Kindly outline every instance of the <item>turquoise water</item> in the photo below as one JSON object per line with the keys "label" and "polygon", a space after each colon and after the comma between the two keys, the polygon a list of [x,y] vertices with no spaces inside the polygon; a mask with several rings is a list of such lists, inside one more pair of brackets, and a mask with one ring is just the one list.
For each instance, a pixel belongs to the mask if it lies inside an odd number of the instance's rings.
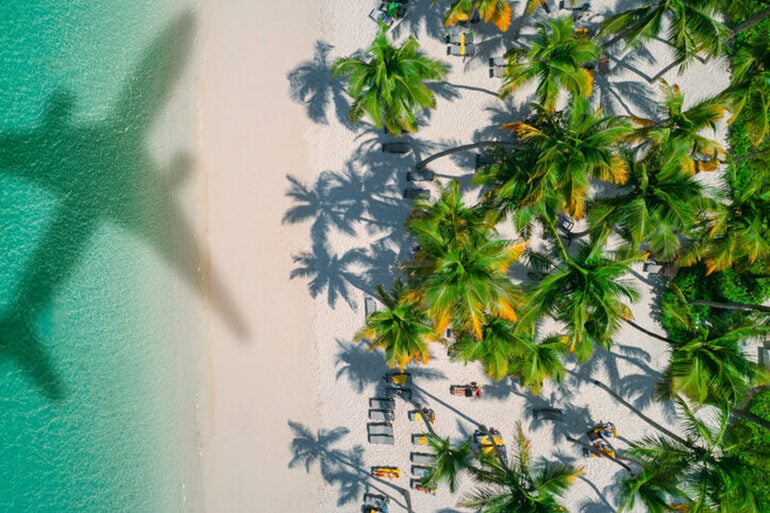
{"label": "turquoise water", "polygon": [[194,328],[185,323],[185,305],[174,303],[187,290],[199,291],[197,252],[191,229],[176,200],[174,175],[186,159],[163,163],[149,148],[152,132],[186,64],[196,28],[194,17],[169,1],[3,0],[0,4],[0,356],[0,512],[145,512],[194,511],[197,464],[194,447],[195,414],[191,391],[185,386],[192,358],[184,353],[188,347],[173,338]]}

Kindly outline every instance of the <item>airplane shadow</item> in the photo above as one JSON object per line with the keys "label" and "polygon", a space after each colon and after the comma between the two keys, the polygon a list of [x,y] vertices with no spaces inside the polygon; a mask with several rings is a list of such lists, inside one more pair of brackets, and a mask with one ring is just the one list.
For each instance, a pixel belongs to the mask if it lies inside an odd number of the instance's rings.
{"label": "airplane shadow", "polygon": [[[126,82],[108,116],[102,120],[75,121],[74,116],[76,97],[65,91],[59,91],[50,98],[41,125],[29,130],[0,132],[0,171],[5,179],[31,189],[43,191],[55,198],[56,208],[39,239],[19,280],[10,292],[11,303],[0,319],[0,360],[16,360],[48,398],[59,401],[65,394],[65,386],[50,357],[37,327],[41,315],[80,266],[96,231],[105,224],[116,226],[147,244],[193,289],[201,295],[208,295],[215,311],[225,319],[232,330],[243,339],[248,331],[246,324],[215,272],[201,273],[205,260],[194,230],[176,199],[176,191],[190,170],[190,158],[182,154],[165,170],[153,160],[148,147],[151,129],[167,101],[188,59],[195,31],[195,18],[189,13],[176,18],[155,38]],[[4,230],[19,229],[10,224]]]}

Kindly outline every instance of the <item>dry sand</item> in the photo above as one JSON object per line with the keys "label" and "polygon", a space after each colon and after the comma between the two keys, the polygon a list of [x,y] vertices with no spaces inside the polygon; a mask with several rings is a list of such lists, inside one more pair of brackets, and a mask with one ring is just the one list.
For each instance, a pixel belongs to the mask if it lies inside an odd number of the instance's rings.
{"label": "dry sand", "polygon": [[204,70],[201,108],[200,133],[206,181],[204,202],[208,204],[208,238],[211,261],[232,301],[237,316],[246,320],[240,331],[215,312],[210,315],[205,393],[203,398],[203,449],[206,511],[220,513],[254,511],[316,511],[321,480],[301,478],[288,470],[290,433],[286,419],[311,423],[316,417],[311,354],[312,312],[304,283],[288,281],[291,265],[290,255],[306,236],[298,226],[282,226],[281,217],[290,204],[284,195],[287,172],[308,180],[311,176],[303,136],[308,123],[301,106],[289,101],[286,72],[311,52],[318,28],[319,4],[312,2],[252,2],[221,0],[204,2],[202,27]]}
{"label": "dry sand", "polygon": [[[217,316],[212,314],[208,346],[209,376],[203,444],[206,510],[217,513],[251,511],[359,511],[365,490],[392,496],[391,511],[403,511],[410,477],[409,456],[412,436],[424,427],[407,419],[408,404],[400,401],[396,406],[395,446],[370,446],[366,440],[368,399],[382,394],[383,358],[350,341],[364,319],[363,300],[377,283],[388,283],[395,275],[393,266],[407,255],[411,244],[403,239],[402,225],[411,205],[400,197],[407,184],[405,176],[418,159],[450,145],[502,137],[496,125],[522,119],[533,90],[525,90],[506,103],[494,96],[501,80],[489,78],[487,60],[512,44],[489,26],[472,26],[479,44],[476,58],[447,57],[443,36],[461,29],[443,29],[440,19],[441,2],[431,10],[427,1],[412,0],[408,17],[392,33],[399,41],[414,33],[426,53],[453,66],[436,108],[411,140],[415,150],[404,156],[382,154],[379,143],[393,138],[364,125],[352,128],[344,124],[344,94],[340,111],[314,47],[316,39],[330,44],[328,61],[369,45],[377,29],[367,15],[377,2],[354,0],[318,2],[207,2],[204,23],[205,62],[201,128],[209,215],[208,234],[212,259],[248,328],[241,336]],[[617,476],[623,471],[610,461],[583,458],[580,448],[564,440],[567,433],[579,438],[591,424],[603,420],[615,421],[621,436],[618,446],[652,431],[588,380],[597,378],[609,383],[656,420],[666,423],[672,411],[650,402],[651,383],[667,361],[666,348],[629,328],[622,329],[615,354],[600,353],[591,365],[578,366],[562,388],[549,385],[537,399],[510,382],[494,384],[476,366],[450,362],[439,345],[429,366],[411,369],[422,401],[437,412],[436,431],[459,442],[481,424],[497,427],[511,447],[517,421],[533,441],[533,456],[585,465],[586,472],[564,499],[570,511],[614,512]],[[634,54],[614,54],[609,75],[597,77],[595,98],[612,114],[653,115],[659,88],[643,79],[670,62],[670,48],[657,42]],[[281,219],[294,204],[286,196],[289,174],[327,200],[315,205],[343,225],[321,230],[318,223],[281,224]],[[680,84],[691,101],[720,90],[728,81],[723,62],[695,63],[682,79],[670,71],[665,78]],[[341,288],[322,287],[312,299],[308,279],[289,280],[293,254],[310,251],[318,276]],[[466,183],[473,170],[473,152],[439,160],[432,168],[444,183],[453,176]],[[287,71],[300,71],[296,84],[331,94],[320,110],[290,100]],[[457,500],[442,487],[436,497],[412,491],[413,511],[455,511]],[[649,315],[656,280],[634,275],[642,296],[633,310],[639,324],[660,330]],[[484,399],[473,400],[449,395],[449,384],[471,381],[484,384]],[[289,445],[296,438],[321,457],[308,468],[288,465],[296,455]],[[390,483],[366,477],[371,465],[398,465],[403,477]],[[534,421],[532,407],[562,407],[564,422]],[[614,1],[594,1],[594,15],[612,8]],[[522,30],[522,43],[533,33],[533,19],[527,19]]]}

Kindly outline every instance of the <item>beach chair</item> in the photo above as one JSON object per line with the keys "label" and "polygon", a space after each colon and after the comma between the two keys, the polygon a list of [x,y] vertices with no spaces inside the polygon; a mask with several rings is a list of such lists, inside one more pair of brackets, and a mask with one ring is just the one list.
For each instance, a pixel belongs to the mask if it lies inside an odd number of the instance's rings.
{"label": "beach chair", "polygon": [[365,493],[363,498],[364,502],[364,506],[366,506],[378,509],[380,511],[385,511],[390,503],[390,499],[384,495],[368,493]]}
{"label": "beach chair", "polygon": [[463,385],[450,385],[450,394],[460,396],[467,397],[480,398],[482,394],[481,389],[474,381],[469,384]]}
{"label": "beach chair", "polygon": [[394,420],[395,416],[394,411],[389,409],[370,409],[368,414],[369,420],[380,421],[390,421]]}
{"label": "beach chair", "polygon": [[473,44],[474,40],[474,37],[472,33],[463,33],[459,34],[452,34],[446,36],[446,44],[464,45]]}
{"label": "beach chair", "polygon": [[395,408],[395,403],[394,399],[390,398],[382,398],[376,397],[369,399],[369,407],[373,409],[394,410]]}
{"label": "beach chair", "polygon": [[387,384],[394,387],[404,387],[408,386],[411,382],[411,374],[407,372],[397,372],[386,374],[383,378]]}
{"label": "beach chair", "polygon": [[391,422],[379,422],[375,423],[367,423],[367,433],[370,435],[388,435],[393,436],[393,428]]}
{"label": "beach chair", "polygon": [[456,56],[462,56],[462,57],[475,55],[475,45],[471,44],[465,44],[461,45],[449,45],[447,48],[447,55]]}
{"label": "beach chair", "polygon": [[392,479],[396,478],[400,478],[400,471],[398,467],[386,466],[375,466],[371,468],[371,475],[375,477]]}
{"label": "beach chair", "polygon": [[368,434],[367,437],[368,442],[372,444],[387,445],[395,445],[395,439],[393,435],[381,434]]}
{"label": "beach chair", "polygon": [[413,182],[424,181],[432,181],[434,178],[434,173],[429,170],[421,170],[419,171],[412,171],[406,173],[406,177],[407,181]]}
{"label": "beach chair", "polygon": [[410,481],[410,488],[419,491],[433,495],[437,494],[436,493],[436,488],[434,487],[426,486],[422,484],[422,478],[412,478]]}
{"label": "beach chair", "polygon": [[412,475],[420,477],[426,477],[429,473],[431,469],[427,466],[421,465],[412,465],[411,467],[411,471]]}
{"label": "beach chair", "polygon": [[369,14],[369,18],[373,20],[376,23],[382,22],[386,27],[390,27],[393,23],[394,19],[378,9],[372,9]]}
{"label": "beach chair", "polygon": [[410,421],[423,422],[423,416],[424,414],[432,425],[435,421],[435,412],[431,409],[426,408],[422,410],[413,410],[408,412],[408,417]]}
{"label": "beach chair", "polygon": [[615,458],[615,449],[605,440],[601,439],[593,442],[590,449],[586,448],[583,449],[583,453],[585,457],[601,458],[608,457]]}
{"label": "beach chair", "polygon": [[409,152],[411,148],[411,144],[404,142],[387,142],[382,144],[382,151],[384,152],[398,154],[404,154]]}
{"label": "beach chair", "polygon": [[426,433],[416,433],[411,435],[412,444],[415,445],[422,445],[427,446],[428,444],[428,434]]}
{"label": "beach chair", "polygon": [[501,78],[504,76],[504,72],[506,64],[505,58],[501,56],[489,58],[489,74],[490,78]]}
{"label": "beach chair", "polygon": [[541,419],[546,420],[563,421],[563,410],[556,408],[532,408],[533,417],[536,421]]}
{"label": "beach chair", "polygon": [[369,296],[365,296],[364,303],[365,316],[368,317],[369,315],[377,310],[375,299]]}
{"label": "beach chair", "polygon": [[430,199],[430,192],[428,189],[418,188],[409,188],[404,190],[403,195],[404,199]]}
{"label": "beach chair", "polygon": [[604,439],[613,437],[617,437],[617,431],[614,424],[611,422],[601,422],[590,429],[587,433],[588,438],[593,441],[600,439]]}
{"label": "beach chair", "polygon": [[413,464],[427,466],[432,466],[435,461],[435,457],[432,453],[412,452],[410,454],[410,460]]}

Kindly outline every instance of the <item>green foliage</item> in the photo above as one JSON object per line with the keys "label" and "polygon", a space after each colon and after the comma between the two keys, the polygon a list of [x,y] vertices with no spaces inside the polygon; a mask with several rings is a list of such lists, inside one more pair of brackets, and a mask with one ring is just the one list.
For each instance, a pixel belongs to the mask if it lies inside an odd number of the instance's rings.
{"label": "green foliage", "polygon": [[[729,435],[742,450],[743,454],[755,454],[751,461],[755,468],[747,468],[744,473],[744,477],[750,482],[754,483],[754,492],[762,511],[770,511],[770,483],[767,479],[767,475],[770,475],[770,456],[767,452],[770,445],[770,431],[748,420],[739,419],[733,422]],[[766,390],[757,394],[753,399],[748,408],[748,412],[770,422],[770,390]],[[760,455],[764,452],[764,457],[755,455]]]}

